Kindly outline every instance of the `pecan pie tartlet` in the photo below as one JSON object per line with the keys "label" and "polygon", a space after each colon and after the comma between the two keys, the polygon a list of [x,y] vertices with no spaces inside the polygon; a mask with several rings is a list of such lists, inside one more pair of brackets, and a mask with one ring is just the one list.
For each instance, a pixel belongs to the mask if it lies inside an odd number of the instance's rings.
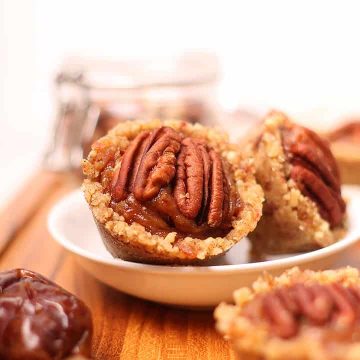
{"label": "pecan pie tartlet", "polygon": [[360,359],[360,281],[358,269],[348,268],[318,272],[307,270],[302,272],[297,268],[290,269],[278,277],[273,277],[267,274],[255,281],[251,288],[241,288],[234,293],[235,305],[220,304],[215,311],[215,317],[217,321],[217,329],[231,340],[240,359],[263,360],[350,360]]}
{"label": "pecan pie tartlet", "polygon": [[236,148],[228,144],[226,135],[216,130],[179,121],[165,121],[139,122],[135,121],[121,123],[93,145],[87,160],[84,160],[83,169],[86,179],[83,185],[84,192],[105,245],[113,256],[132,261],[165,264],[187,264],[196,263],[221,255],[254,229],[261,215],[262,210],[263,194],[261,187],[255,183],[252,159],[242,159]]}
{"label": "pecan pie tartlet", "polygon": [[265,197],[263,215],[256,229],[250,236],[254,253],[280,253],[306,251],[327,246],[337,241],[344,232],[344,226],[346,206],[341,194],[340,179],[337,164],[329,148],[328,143],[311,130],[291,122],[283,113],[273,111],[269,114],[265,120],[262,132],[253,144],[257,180],[263,186]]}
{"label": "pecan pie tartlet", "polygon": [[338,164],[342,181],[349,184],[360,184],[360,119],[353,119],[342,126],[336,129],[327,135],[328,140],[330,141],[331,147]]}

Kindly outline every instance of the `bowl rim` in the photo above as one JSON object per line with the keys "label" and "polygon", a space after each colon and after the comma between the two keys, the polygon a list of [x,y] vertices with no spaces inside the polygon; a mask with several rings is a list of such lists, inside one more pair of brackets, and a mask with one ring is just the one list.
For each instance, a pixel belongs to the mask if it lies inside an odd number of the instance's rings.
{"label": "bowl rim", "polygon": [[[239,273],[244,273],[254,271],[262,271],[299,265],[317,260],[321,258],[333,255],[347,248],[360,240],[360,220],[358,226],[348,232],[344,238],[333,244],[323,248],[308,252],[294,255],[290,254],[284,258],[250,263],[222,265],[194,266],[155,265],[138,263],[127,261],[120,259],[108,259],[84,249],[68,239],[58,228],[56,224],[64,209],[68,209],[69,204],[82,198],[85,206],[86,203],[81,190],[79,188],[66,195],[55,204],[50,210],[47,221],[47,227],[53,239],[64,248],[71,253],[79,257],[101,264],[127,270],[144,272],[159,273],[175,273],[183,275],[207,275],[210,273],[222,274]],[[360,186],[350,185],[345,185],[343,189],[345,197],[349,198],[360,206]]]}

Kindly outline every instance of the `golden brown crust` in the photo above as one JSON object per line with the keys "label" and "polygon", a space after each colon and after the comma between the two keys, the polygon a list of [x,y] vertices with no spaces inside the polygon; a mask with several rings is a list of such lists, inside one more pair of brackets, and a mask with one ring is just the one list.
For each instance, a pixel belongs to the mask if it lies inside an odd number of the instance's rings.
{"label": "golden brown crust", "polygon": [[[206,128],[198,124],[193,125],[179,121],[168,121],[164,122],[154,121],[146,123],[134,121],[119,124],[103,138],[90,153],[88,159],[83,161],[83,171],[87,178],[83,184],[83,190],[106,246],[114,256],[120,256],[133,261],[169,264],[183,264],[196,263],[222,254],[228,250],[241,239],[254,229],[261,216],[262,211],[263,193],[261,187],[255,182],[252,158],[242,159],[238,151],[232,146],[228,144],[227,137],[219,130]],[[176,241],[176,232],[170,233],[164,237],[147,232],[144,227],[136,223],[130,225],[110,207],[111,196],[105,192],[103,186],[96,180],[104,166],[104,162],[98,153],[97,148],[105,147],[114,153],[124,151],[135,136],[142,131],[156,128],[162,125],[169,126],[186,135],[203,139],[222,155],[230,163],[236,184],[236,190],[242,204],[240,214],[232,223],[233,229],[224,237],[201,239],[187,237],[181,241],[180,247]]]}
{"label": "golden brown crust", "polygon": [[[140,244],[124,241],[124,237],[113,237],[109,231],[94,217],[94,219],[105,245],[108,251],[115,257],[128,261],[143,263],[147,263],[163,265],[197,265],[205,261],[189,254],[189,257],[180,259],[175,257],[173,259],[169,257],[167,253],[159,251],[154,254],[151,248],[148,249]],[[223,253],[210,256],[205,259],[209,261],[219,256],[223,255]]]}
{"label": "golden brown crust", "polygon": [[339,283],[345,286],[360,285],[359,270],[348,267],[340,269],[315,272],[310,270],[301,271],[297,268],[293,268],[285,272],[280,277],[274,277],[266,273],[252,284],[251,288],[245,287],[234,292],[235,306],[223,303],[218,306],[215,311],[216,325],[218,331],[231,341],[240,359],[270,360],[289,360],[289,354],[292,354],[290,359],[301,360],[354,360],[360,358],[360,342],[345,343],[341,342],[333,342],[330,347],[319,341],[321,329],[313,329],[310,333],[305,331],[300,333],[295,337],[287,340],[269,335],[268,328],[260,323],[255,324],[242,315],[242,310],[256,295],[266,293],[277,288],[291,285],[300,282],[306,284],[318,283],[320,284]]}
{"label": "golden brown crust", "polygon": [[263,215],[254,232],[249,235],[253,244],[255,255],[259,252],[266,253],[283,253],[305,251],[327,246],[337,241],[344,233],[344,224],[332,230],[330,228],[329,223],[320,216],[318,209],[314,202],[300,192],[293,180],[288,180],[286,175],[289,171],[288,165],[282,144],[279,127],[288,122],[286,116],[278,112],[272,112],[265,121],[261,139],[256,142],[254,147],[255,155],[256,178],[264,190],[266,201],[264,205]]}

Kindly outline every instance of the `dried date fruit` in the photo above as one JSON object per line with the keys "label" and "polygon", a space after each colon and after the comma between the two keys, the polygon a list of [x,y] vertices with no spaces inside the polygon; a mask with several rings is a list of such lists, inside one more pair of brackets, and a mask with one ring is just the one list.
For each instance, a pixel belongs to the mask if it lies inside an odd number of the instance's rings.
{"label": "dried date fruit", "polygon": [[0,273],[0,358],[4,360],[39,360],[62,359],[74,355],[90,356],[90,351],[92,331],[92,322],[90,312],[83,302],[51,281],[40,275],[31,271],[20,269],[16,269]]}

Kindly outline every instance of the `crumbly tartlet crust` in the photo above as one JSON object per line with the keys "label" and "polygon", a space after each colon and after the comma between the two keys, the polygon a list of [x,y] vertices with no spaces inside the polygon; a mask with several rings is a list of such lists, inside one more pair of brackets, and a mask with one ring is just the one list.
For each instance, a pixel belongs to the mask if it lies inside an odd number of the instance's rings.
{"label": "crumbly tartlet crust", "polygon": [[338,283],[346,287],[360,284],[360,278],[358,269],[349,267],[333,270],[320,271],[316,272],[309,270],[302,271],[296,267],[288,270],[278,277],[274,277],[266,273],[253,283],[252,287],[244,287],[234,292],[235,305],[221,303],[216,309],[214,314],[216,321],[217,330],[232,342],[239,359],[262,360],[290,360],[345,360],[354,360],[360,358],[360,342],[334,342],[330,345],[320,341],[321,329],[312,328],[311,331],[300,332],[295,338],[285,339],[274,336],[270,336],[269,331],[265,324],[255,323],[241,313],[244,307],[258,295],[267,293],[278,288],[288,287],[295,283],[310,284],[327,284]]}
{"label": "crumbly tartlet crust", "polygon": [[283,147],[279,128],[288,121],[287,117],[279,112],[272,112],[264,122],[262,136],[257,139],[252,149],[255,153],[256,178],[264,190],[266,200],[264,204],[263,215],[254,231],[249,236],[252,242],[254,257],[260,257],[262,253],[271,253],[269,254],[304,251],[308,251],[318,248],[327,246],[337,241],[344,233],[344,225],[331,229],[328,222],[322,218],[316,205],[312,200],[302,194],[292,179],[286,176],[289,172],[289,167]]}
{"label": "crumbly tartlet crust", "polygon": [[[155,120],[150,122],[130,121],[119,124],[104,137],[97,141],[87,159],[83,161],[83,171],[86,178],[82,187],[87,201],[90,206],[96,223],[106,246],[113,255],[126,260],[162,264],[195,264],[222,254],[228,250],[241,239],[254,229],[262,213],[263,191],[254,178],[253,158],[243,159],[235,147],[229,144],[227,136],[217,129],[207,128],[198,124],[192,124],[174,120],[162,122]],[[241,201],[241,210],[238,217],[232,221],[232,228],[225,237],[211,237],[204,239],[185,237],[178,245],[175,231],[163,236],[151,234],[142,225],[135,223],[129,224],[117,213],[110,206],[111,198],[110,194],[105,192],[101,183],[97,180],[99,175],[103,171],[107,160],[103,158],[104,148],[108,149],[108,153],[123,153],[131,141],[142,131],[155,129],[161,126],[171,127],[187,136],[203,139],[229,162],[233,173],[237,194]]]}

